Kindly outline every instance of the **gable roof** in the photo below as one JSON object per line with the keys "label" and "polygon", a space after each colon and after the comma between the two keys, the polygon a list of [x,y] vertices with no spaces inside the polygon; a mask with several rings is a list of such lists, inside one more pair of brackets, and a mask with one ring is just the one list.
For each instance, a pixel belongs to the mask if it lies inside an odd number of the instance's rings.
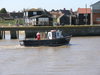
{"label": "gable roof", "polygon": [[66,15],[71,15],[71,11],[69,10],[61,10],[62,13]]}
{"label": "gable roof", "polygon": [[91,5],[93,10],[100,10],[100,1],[97,2]]}
{"label": "gable roof", "polygon": [[56,17],[57,18],[62,15],[62,13],[54,11],[50,12],[51,15],[55,15]]}
{"label": "gable roof", "polygon": [[82,14],[86,14],[86,13],[90,14],[91,12],[91,8],[78,8],[78,9],[77,13]]}
{"label": "gable roof", "polygon": [[91,6],[95,5],[100,4],[100,1],[99,1],[95,3],[91,5]]}

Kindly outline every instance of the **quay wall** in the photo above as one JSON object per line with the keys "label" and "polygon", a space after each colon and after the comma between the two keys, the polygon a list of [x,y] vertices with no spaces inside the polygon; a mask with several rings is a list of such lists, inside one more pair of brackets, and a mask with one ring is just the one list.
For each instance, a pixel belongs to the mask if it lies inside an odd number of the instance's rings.
{"label": "quay wall", "polygon": [[[67,34],[74,36],[99,36],[100,34],[100,26],[54,26],[56,27],[49,26],[51,27],[45,26],[47,27],[32,27],[24,28],[25,31],[28,32],[28,35],[32,35],[34,32],[47,32],[51,30],[55,30],[53,29],[57,30],[61,30],[65,36]],[[27,33],[26,32],[26,34],[27,34]],[[29,34],[29,33],[30,33],[31,34]]]}
{"label": "quay wall", "polygon": [[5,33],[4,35],[4,31],[10,31],[11,33],[11,37],[16,39],[17,37],[18,35],[19,37],[18,31],[25,31],[26,39],[28,37],[32,37],[36,35],[33,35],[37,32],[47,32],[51,30],[55,30],[53,29],[57,30],[61,30],[65,36],[67,34],[74,36],[100,36],[100,26],[99,25],[97,26],[98,25],[92,26],[87,26],[89,25],[83,26],[84,25],[79,26],[78,25],[74,26],[52,26],[54,27],[50,26],[37,26],[33,27],[35,26],[28,27],[24,27],[26,26],[22,27],[18,26],[20,27],[0,27],[0,38],[4,37]]}

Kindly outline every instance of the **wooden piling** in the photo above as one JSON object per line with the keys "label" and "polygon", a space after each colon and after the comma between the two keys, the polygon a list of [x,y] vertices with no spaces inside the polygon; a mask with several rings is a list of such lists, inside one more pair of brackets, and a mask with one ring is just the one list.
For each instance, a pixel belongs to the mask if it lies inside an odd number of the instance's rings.
{"label": "wooden piling", "polygon": [[17,31],[10,31],[11,39],[17,39]]}
{"label": "wooden piling", "polygon": [[3,37],[3,31],[0,31],[0,39],[4,38]]}
{"label": "wooden piling", "polygon": [[36,38],[36,33],[38,33],[30,30],[26,30],[25,33],[25,38]]}
{"label": "wooden piling", "polygon": [[5,39],[5,31],[2,31],[2,39]]}

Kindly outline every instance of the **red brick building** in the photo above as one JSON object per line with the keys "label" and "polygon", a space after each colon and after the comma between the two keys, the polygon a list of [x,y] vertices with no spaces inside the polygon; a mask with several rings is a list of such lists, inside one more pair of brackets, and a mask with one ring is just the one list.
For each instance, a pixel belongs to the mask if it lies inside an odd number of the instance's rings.
{"label": "red brick building", "polygon": [[100,24],[100,1],[97,2],[91,5],[92,6],[92,10],[93,20],[93,24]]}
{"label": "red brick building", "polygon": [[93,13],[93,24],[100,24],[100,13]]}

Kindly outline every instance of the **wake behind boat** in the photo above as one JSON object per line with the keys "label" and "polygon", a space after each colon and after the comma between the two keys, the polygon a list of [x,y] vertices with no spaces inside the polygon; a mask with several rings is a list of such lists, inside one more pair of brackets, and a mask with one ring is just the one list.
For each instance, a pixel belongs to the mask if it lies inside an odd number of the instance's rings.
{"label": "wake behind boat", "polygon": [[30,39],[20,40],[20,45],[27,46],[59,46],[69,44],[71,37],[70,35],[64,37],[63,35],[62,37],[62,32],[58,30],[59,31],[54,30],[50,30],[52,31],[48,32],[47,38],[42,40],[40,39],[40,35],[41,34],[37,33],[37,38],[35,39]]}

